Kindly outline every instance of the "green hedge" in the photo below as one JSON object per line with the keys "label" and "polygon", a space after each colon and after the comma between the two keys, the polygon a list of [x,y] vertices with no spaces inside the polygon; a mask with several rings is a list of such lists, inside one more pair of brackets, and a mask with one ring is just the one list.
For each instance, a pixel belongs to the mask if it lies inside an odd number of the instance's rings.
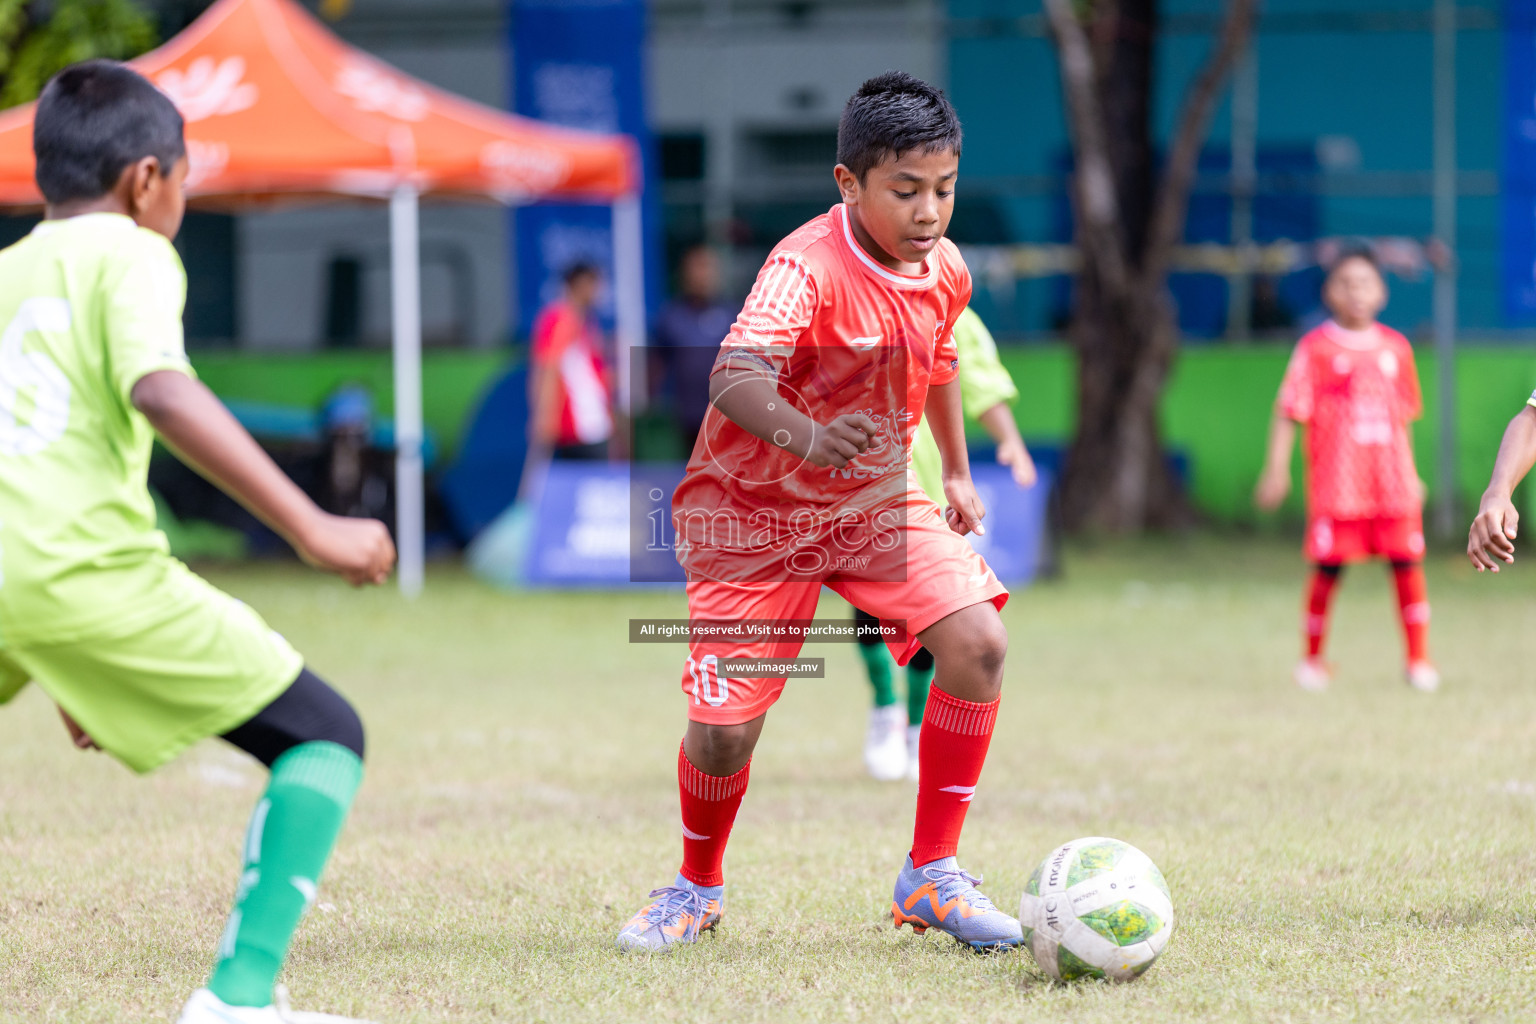
{"label": "green hedge", "polygon": [[[318,409],[334,390],[344,384],[362,384],[373,394],[378,414],[387,415],[393,412],[392,364],[388,351],[360,351],[309,353],[258,353],[222,351],[192,354],[192,361],[200,377],[222,398]],[[444,456],[451,456],[484,390],[514,359],[507,349],[428,352],[423,353],[423,420]]]}
{"label": "green hedge", "polygon": [[[1189,454],[1192,491],[1198,507],[1221,522],[1253,519],[1249,498],[1262,462],[1270,409],[1289,354],[1289,345],[1187,347],[1179,357],[1162,409],[1166,442]],[[385,351],[278,354],[219,352],[193,354],[201,377],[222,397],[317,408],[331,391],[343,383],[360,382],[374,393],[380,414],[391,412],[393,393],[389,353]],[[1458,498],[1467,506],[1481,494],[1504,426],[1536,385],[1536,352],[1512,347],[1469,347],[1458,353],[1457,421]],[[1014,412],[1026,439],[1060,444],[1069,436],[1075,412],[1075,370],[1071,352],[1063,345],[1003,346],[1002,357],[1022,392]],[[423,365],[423,418],[446,456],[452,453],[484,389],[515,357],[507,349],[426,352]],[[1435,477],[1436,369],[1432,353],[1418,351],[1418,366],[1425,395],[1426,415],[1413,430],[1420,471],[1432,489],[1438,485]],[[1293,494],[1286,512],[1299,515],[1300,495]]]}
{"label": "green hedge", "polygon": [[[1163,402],[1162,419],[1166,443],[1183,450],[1190,458],[1191,488],[1197,507],[1216,520],[1234,522],[1253,520],[1250,496],[1263,462],[1271,408],[1290,353],[1290,346],[1257,345],[1236,347],[1186,348],[1180,355]],[[1457,494],[1464,507],[1470,507],[1483,491],[1504,426],[1536,386],[1536,352],[1510,347],[1461,349],[1457,356]],[[1022,392],[1015,413],[1025,438],[1059,443],[1070,435],[1075,410],[1075,373],[1071,353],[1065,346],[1003,347],[1002,357]],[[1437,369],[1434,354],[1421,350],[1416,353],[1425,402],[1425,417],[1414,426],[1414,444],[1420,472],[1433,490],[1436,486]],[[1297,487],[1283,513],[1300,515],[1300,462],[1294,468]]]}

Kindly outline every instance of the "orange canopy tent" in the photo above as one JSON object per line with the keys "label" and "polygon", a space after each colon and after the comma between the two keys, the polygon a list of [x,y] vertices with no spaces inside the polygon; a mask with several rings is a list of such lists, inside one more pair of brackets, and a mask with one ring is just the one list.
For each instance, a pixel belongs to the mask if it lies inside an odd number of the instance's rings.
{"label": "orange canopy tent", "polygon": [[[311,201],[342,197],[388,199],[390,207],[400,586],[412,594],[422,583],[422,499],[418,197],[426,195],[518,203],[551,197],[613,205],[621,403],[628,403],[627,348],[643,342],[643,270],[639,204],[640,164],[632,139],[559,128],[467,101],[421,82],[338,39],[293,0],[220,0],[173,40],[131,63],[174,100],[185,120],[189,161],[188,194],[198,205],[235,208],[256,203]],[[42,201],[33,181],[32,104],[0,114],[0,206],[37,206]]]}

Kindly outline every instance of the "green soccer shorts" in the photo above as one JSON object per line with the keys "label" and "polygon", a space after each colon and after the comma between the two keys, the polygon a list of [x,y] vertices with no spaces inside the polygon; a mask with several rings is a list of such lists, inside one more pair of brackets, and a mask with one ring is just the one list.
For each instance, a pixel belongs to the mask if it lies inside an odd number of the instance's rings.
{"label": "green soccer shorts", "polygon": [[64,642],[10,644],[0,637],[0,695],[11,696],[29,679],[37,683],[103,749],[137,772],[147,772],[167,762],[196,741],[226,732],[250,719],[289,687],[303,668],[303,658],[250,607],[220,591],[178,563],[143,600],[163,610],[144,617],[142,606],[134,611],[134,629],[117,636],[109,631]]}

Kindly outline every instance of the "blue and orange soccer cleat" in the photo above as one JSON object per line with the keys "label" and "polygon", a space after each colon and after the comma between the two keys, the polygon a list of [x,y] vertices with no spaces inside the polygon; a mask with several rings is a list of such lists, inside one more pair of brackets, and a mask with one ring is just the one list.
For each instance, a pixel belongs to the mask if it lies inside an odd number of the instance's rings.
{"label": "blue and orange soccer cleat", "polygon": [[723,916],[723,886],[698,886],[679,874],[672,885],[651,891],[649,895],[653,901],[640,909],[619,932],[616,943],[620,951],[665,952],[677,945],[696,942],[701,932],[714,930]]}
{"label": "blue and orange soccer cleat", "polygon": [[916,934],[921,934],[931,927],[979,950],[1006,949],[1020,944],[1024,941],[1020,922],[997,909],[976,887],[982,880],[960,869],[953,855],[914,869],[909,855],[896,882],[891,910],[894,927],[910,924]]}

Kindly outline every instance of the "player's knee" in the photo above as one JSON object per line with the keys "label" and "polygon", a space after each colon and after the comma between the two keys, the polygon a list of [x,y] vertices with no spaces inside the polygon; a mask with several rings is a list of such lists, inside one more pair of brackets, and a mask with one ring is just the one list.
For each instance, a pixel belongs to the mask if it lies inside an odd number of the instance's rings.
{"label": "player's knee", "polygon": [[925,645],[932,650],[935,661],[945,673],[957,672],[976,683],[995,688],[1000,685],[1008,644],[1007,630],[991,605],[982,605],[958,614],[963,617],[946,620],[943,630],[924,635]]}
{"label": "player's knee", "polygon": [[352,705],[338,694],[339,705],[336,710],[336,714],[323,739],[340,745],[350,750],[361,760],[365,758],[366,740],[365,730],[360,717]]}
{"label": "player's knee", "polygon": [[717,775],[732,774],[740,764],[744,764],[750,757],[755,744],[755,736],[750,724],[730,725],[712,725],[705,725],[698,730],[699,748],[697,752],[702,763],[695,763],[695,767],[707,774]]}
{"label": "player's knee", "polygon": [[979,673],[990,679],[1001,680],[1008,647],[1008,637],[1006,629],[998,616],[992,615],[980,620],[970,636],[969,658]]}
{"label": "player's knee", "polygon": [[331,742],[350,750],[361,760],[365,754],[365,734],[361,718],[349,701],[322,679],[305,667],[290,690],[302,706],[302,714],[289,717],[296,719],[293,727],[294,737],[298,742]]}

